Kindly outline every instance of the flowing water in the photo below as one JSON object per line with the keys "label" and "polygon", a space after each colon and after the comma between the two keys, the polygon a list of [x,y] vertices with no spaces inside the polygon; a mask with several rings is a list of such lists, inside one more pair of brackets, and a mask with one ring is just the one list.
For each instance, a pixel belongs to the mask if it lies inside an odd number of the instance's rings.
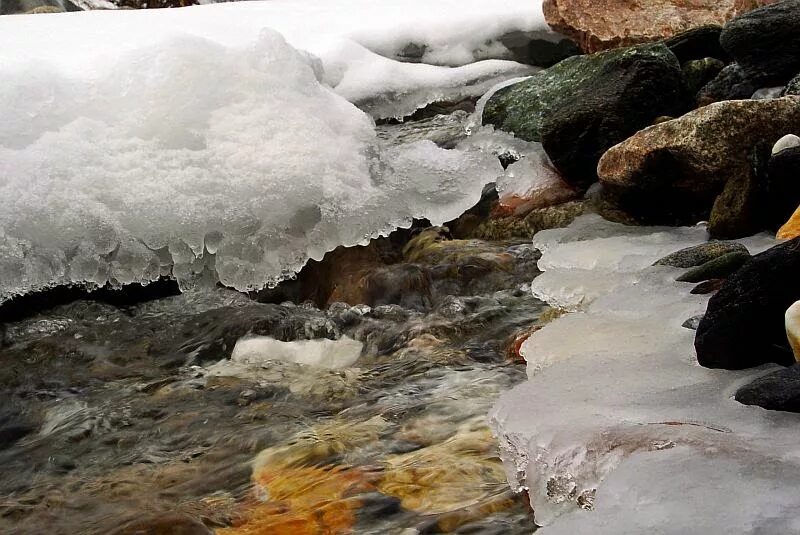
{"label": "flowing water", "polygon": [[[308,303],[260,304],[243,294],[222,288],[198,288],[180,295],[122,308],[94,300],[75,301],[4,326],[0,358],[0,533],[217,533],[226,535],[268,533],[529,533],[536,528],[524,496],[511,494],[485,417],[498,395],[525,379],[525,371],[514,350],[547,307],[530,295],[529,283],[537,274],[537,252],[527,243],[448,239],[447,233],[429,229],[417,237],[417,249],[408,247],[392,273],[423,272],[426,287],[402,286],[396,295],[372,295],[373,306],[334,303],[320,308]],[[463,136],[464,112],[416,122],[379,127],[385,140],[433,139],[446,148]],[[254,341],[255,352],[245,358],[233,351],[238,339],[253,335],[271,337]],[[304,340],[336,340],[324,346]]]}

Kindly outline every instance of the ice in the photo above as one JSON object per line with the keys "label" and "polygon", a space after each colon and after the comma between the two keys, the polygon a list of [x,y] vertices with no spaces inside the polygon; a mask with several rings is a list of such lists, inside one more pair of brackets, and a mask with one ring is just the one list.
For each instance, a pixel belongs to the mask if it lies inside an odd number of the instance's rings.
{"label": "ice", "polygon": [[509,60],[514,57],[501,38],[510,34],[523,34],[534,40],[554,42],[562,39],[545,24],[539,0],[357,0],[274,0],[259,2],[236,2],[174,9],[107,11],[7,17],[0,19],[0,69],[16,63],[26,65],[49,63],[67,72],[96,69],[98,65],[117,62],[119,56],[140,49],[144,43],[155,44],[179,35],[200,37],[226,47],[247,47],[256,41],[262,29],[268,27],[282,33],[289,43],[318,57],[324,70],[324,81],[338,93],[380,117],[401,117],[435,100],[480,96],[499,79],[531,73],[530,69]]}
{"label": "ice", "polygon": [[319,65],[287,44],[279,34],[267,29],[245,47],[228,46],[178,32],[162,43],[156,39],[89,70],[71,70],[38,60],[22,65],[4,55],[0,61],[3,78],[0,99],[0,299],[59,284],[90,284],[146,282],[171,274],[185,286],[203,275],[240,290],[257,289],[292,275],[310,258],[318,259],[338,245],[352,245],[410,223],[412,217],[425,217],[438,224],[454,218],[477,201],[484,186],[503,172],[495,156],[475,150],[442,150],[427,140],[388,148],[378,142],[371,119],[318,81]]}
{"label": "ice", "polygon": [[238,340],[233,350],[230,360],[225,359],[218,365],[222,368],[233,367],[256,368],[265,366],[271,361],[281,361],[315,367],[331,369],[340,369],[352,366],[360,357],[364,344],[345,336],[336,340],[321,339],[311,340],[301,340],[286,342],[265,336],[250,336]]}
{"label": "ice", "polygon": [[[521,349],[528,364],[528,380],[500,398],[489,417],[499,441],[511,486],[528,491],[538,524],[547,526],[542,533],[664,534],[785,533],[797,531],[796,515],[792,509],[793,490],[800,479],[800,448],[795,437],[800,415],[773,412],[739,404],[731,398],[738,387],[771,370],[771,366],[735,372],[698,367],[693,347],[694,332],[681,326],[687,318],[703,313],[709,296],[689,294],[692,285],[673,281],[682,270],[650,264],[665,254],[706,240],[703,226],[674,229],[627,227],[604,221],[595,216],[583,216],[567,228],[538,233],[533,241],[544,250],[545,273],[532,285],[537,295],[557,305],[569,301],[578,311],[558,318],[531,336]],[[755,253],[776,242],[762,235],[742,241]]]}

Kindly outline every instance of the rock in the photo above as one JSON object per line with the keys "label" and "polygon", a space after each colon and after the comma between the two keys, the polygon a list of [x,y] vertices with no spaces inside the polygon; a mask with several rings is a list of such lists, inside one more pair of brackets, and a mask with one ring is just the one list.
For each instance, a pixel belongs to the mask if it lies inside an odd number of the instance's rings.
{"label": "rock", "polygon": [[511,52],[513,60],[520,63],[544,67],[549,67],[568,57],[580,54],[580,49],[572,40],[564,38],[551,39],[549,35],[543,37],[541,32],[528,32],[514,31],[499,38],[500,43]]}
{"label": "rock", "polygon": [[764,195],[764,206],[762,210],[767,229],[774,230],[778,228],[790,219],[800,203],[800,146],[783,149],[770,158],[767,164],[766,183]]}
{"label": "rock", "polygon": [[784,89],[784,95],[800,95],[800,73],[798,75],[791,79],[787,84]]}
{"label": "rock", "polygon": [[692,289],[690,293],[696,295],[705,295],[717,292],[723,285],[726,279],[711,279],[700,283]]}
{"label": "rock", "polygon": [[747,405],[755,405],[770,410],[794,412],[800,412],[800,364],[796,364],[790,367],[785,368],[764,376],[740,388],[736,393],[734,397],[738,402]]}
{"label": "rock", "polygon": [[208,528],[200,521],[182,513],[165,513],[159,515],[133,522],[114,532],[113,535],[213,535],[213,531]]}
{"label": "rock", "polygon": [[664,43],[676,56],[682,64],[688,61],[709,58],[728,61],[729,57],[719,43],[719,37],[722,30],[721,26],[715,25],[706,25],[694,28],[678,34],[665,40]]}
{"label": "rock", "polygon": [[692,330],[697,330],[699,324],[703,317],[703,315],[698,315],[687,319],[682,325],[682,327]]}
{"label": "rock", "polygon": [[776,236],[777,239],[793,239],[800,236],[800,205],[792,216],[779,230]]}
{"label": "rock", "polygon": [[769,146],[760,141],[750,152],[750,163],[749,168],[743,169],[726,182],[722,192],[715,200],[709,218],[708,228],[710,236],[714,238],[736,238],[752,235],[764,228],[764,209],[766,194],[766,172],[769,150]]}
{"label": "rock", "polygon": [[797,135],[791,134],[787,134],[778,140],[773,147],[771,152],[772,156],[774,156],[787,149],[798,147],[800,147],[800,139]]}
{"label": "rock", "polygon": [[664,45],[647,45],[586,56],[576,56],[565,60],[525,81],[500,90],[487,103],[483,117],[484,122],[529,141],[541,141],[548,155],[565,180],[574,185],[585,187],[596,180],[596,163],[606,149],[629,136],[661,115],[678,115],[687,107],[680,67],[675,57]]}
{"label": "rock", "polygon": [[771,99],[778,98],[782,96],[784,90],[784,86],[778,86],[776,87],[767,87],[759,89],[752,94],[751,98],[757,100]]}
{"label": "rock", "polygon": [[27,13],[29,14],[36,13],[48,13],[68,11],[80,11],[82,10],[69,0],[60,1],[58,0],[3,0],[0,4],[0,15]]}
{"label": "rock", "polygon": [[800,237],[774,247],[752,258],[748,263],[727,279],[726,284],[710,299],[706,314],[698,327],[695,343],[699,364],[710,368],[743,369],[771,362],[788,365],[794,361],[784,330],[785,312],[795,301],[800,300],[800,278],[796,277],[800,269]]}
{"label": "rock", "polygon": [[711,241],[699,245],[686,248],[678,251],[660,259],[653,264],[687,269],[705,264],[717,258],[733,253],[740,253],[748,254],[747,248],[743,245],[737,242],[727,241]]}
{"label": "rock", "polygon": [[785,314],[785,327],[788,339],[796,361],[800,361],[800,300],[791,305],[787,310]]}
{"label": "rock", "polygon": [[644,2],[633,0],[544,0],[543,9],[547,23],[557,31],[576,40],[583,50],[590,53],[608,49],[661,40],[697,26],[722,24],[736,13],[735,0],[651,0]]}
{"label": "rock", "polygon": [[721,71],[725,68],[725,64],[720,60],[711,57],[707,57],[702,59],[689,60],[682,65],[682,71],[688,89],[691,94],[696,94],[710,82],[718,76]]}
{"label": "rock", "polygon": [[674,120],[649,127],[607,151],[599,162],[598,171],[605,198],[638,220],[645,223],[690,224],[709,218],[711,205],[729,181],[736,179],[746,184],[751,180],[753,151],[759,143],[772,144],[800,123],[800,97],[784,97],[779,99],[760,101],[729,101],[716,103],[694,111]]}
{"label": "rock", "polygon": [[800,0],[785,0],[749,12],[734,18],[725,25],[720,36],[720,44],[736,60],[750,79],[757,80],[763,86],[783,85],[800,71]]}
{"label": "rock", "polygon": [[727,277],[743,266],[751,257],[748,252],[740,252],[736,251],[723,255],[691,269],[676,279],[679,282],[687,282],[696,283],[706,281],[713,279],[723,279]]}
{"label": "rock", "polygon": [[749,99],[758,88],[755,82],[749,78],[743,69],[737,63],[731,63],[721,70],[717,76],[700,89],[697,95],[696,100],[698,106],[705,106],[712,103],[727,100]]}

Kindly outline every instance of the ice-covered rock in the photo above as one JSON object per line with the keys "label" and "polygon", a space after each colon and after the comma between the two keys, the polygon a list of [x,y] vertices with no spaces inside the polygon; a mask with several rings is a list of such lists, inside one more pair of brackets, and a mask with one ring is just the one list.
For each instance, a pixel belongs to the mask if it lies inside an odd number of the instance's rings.
{"label": "ice-covered rock", "polygon": [[233,350],[230,360],[224,360],[212,369],[223,375],[227,368],[250,367],[256,368],[264,366],[270,361],[279,361],[332,369],[346,368],[353,365],[361,355],[363,343],[345,336],[337,340],[321,339],[311,340],[281,341],[271,337],[259,336],[250,336],[238,340]]}
{"label": "ice-covered rock", "polygon": [[[489,417],[500,444],[511,486],[528,490],[538,524],[547,525],[543,533],[666,534],[693,533],[770,533],[796,530],[794,508],[786,490],[800,478],[800,450],[795,439],[799,415],[775,413],[741,405],[731,398],[736,389],[773,368],[736,372],[704,369],[696,365],[692,330],[681,327],[686,319],[702,314],[708,297],[689,294],[689,288],[674,281],[678,268],[650,265],[666,252],[698,244],[707,238],[703,227],[669,229],[621,226],[584,215],[568,228],[538,233],[534,240],[544,251],[541,264],[546,273],[536,279],[537,294],[545,298],[583,292],[586,297],[580,311],[560,317],[532,335],[521,348],[528,365],[529,380],[501,397]],[[758,253],[775,241],[760,235],[743,241],[752,253]]]}

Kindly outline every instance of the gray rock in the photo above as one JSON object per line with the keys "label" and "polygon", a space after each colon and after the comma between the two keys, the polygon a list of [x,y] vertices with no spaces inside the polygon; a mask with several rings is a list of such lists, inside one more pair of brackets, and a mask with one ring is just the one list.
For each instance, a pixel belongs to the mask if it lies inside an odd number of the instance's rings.
{"label": "gray rock", "polygon": [[737,402],[747,405],[755,405],[770,410],[794,412],[800,412],[800,364],[795,364],[791,366],[766,375],[740,388],[734,396]]}
{"label": "gray rock", "polygon": [[712,241],[698,245],[686,248],[671,254],[655,262],[654,265],[659,265],[670,266],[680,268],[690,268],[703,265],[716,258],[732,253],[740,253],[749,254],[747,248],[743,245],[737,242],[727,241]]}
{"label": "gray rock", "polygon": [[741,252],[737,251],[723,255],[691,269],[676,279],[678,282],[687,282],[696,283],[716,279],[724,279],[736,271],[752,258],[748,252]]}

